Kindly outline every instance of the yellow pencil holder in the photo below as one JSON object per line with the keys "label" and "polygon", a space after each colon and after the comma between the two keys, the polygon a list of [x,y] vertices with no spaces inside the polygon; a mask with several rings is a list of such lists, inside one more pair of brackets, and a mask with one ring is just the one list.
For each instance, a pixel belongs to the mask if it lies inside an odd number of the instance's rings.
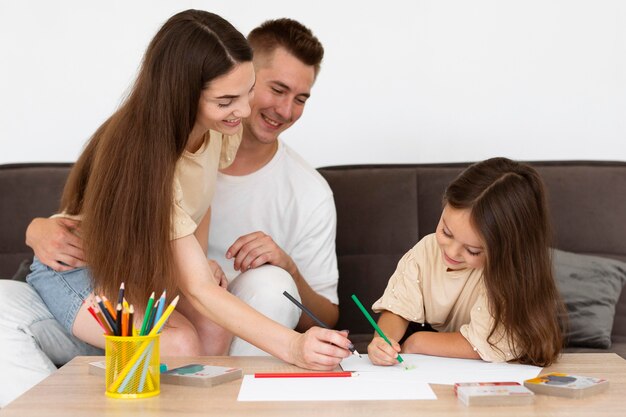
{"label": "yellow pencil holder", "polygon": [[106,371],[105,381],[106,387],[105,396],[116,398],[143,398],[155,396],[160,393],[160,375],[159,334],[151,336],[106,336],[105,349]]}

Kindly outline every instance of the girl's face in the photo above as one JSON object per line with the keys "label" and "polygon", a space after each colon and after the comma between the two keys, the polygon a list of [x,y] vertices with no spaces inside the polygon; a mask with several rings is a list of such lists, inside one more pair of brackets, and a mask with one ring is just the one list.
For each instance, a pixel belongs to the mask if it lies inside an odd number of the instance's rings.
{"label": "girl's face", "polygon": [[443,210],[437,229],[436,236],[438,244],[441,250],[445,265],[451,270],[461,270],[467,268],[471,268],[475,269],[483,267],[485,259],[485,249],[482,240],[470,222],[470,211],[467,209],[456,209],[447,204]]}
{"label": "girl's face", "polygon": [[208,87],[202,90],[199,103],[195,124],[193,131],[202,135],[210,129],[229,135],[237,134],[241,127],[242,119],[250,115],[250,107],[249,102],[251,98],[255,81],[255,75],[252,62],[245,62],[236,65],[230,72],[217,78],[210,82]]}

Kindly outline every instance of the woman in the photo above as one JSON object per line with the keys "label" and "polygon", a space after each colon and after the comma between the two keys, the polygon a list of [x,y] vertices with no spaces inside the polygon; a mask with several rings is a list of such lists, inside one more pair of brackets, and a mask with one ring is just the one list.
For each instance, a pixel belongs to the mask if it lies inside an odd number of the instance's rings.
{"label": "woman", "polygon": [[150,43],[137,79],[127,100],[94,134],[71,172],[63,194],[60,216],[81,220],[80,234],[84,241],[88,267],[59,273],[35,260],[28,281],[39,293],[57,319],[76,336],[96,346],[103,346],[102,331],[88,314],[83,299],[93,298],[93,292],[114,295],[122,280],[126,283],[128,299],[137,306],[144,306],[150,292],[164,287],[171,295],[181,290],[185,298],[162,334],[161,347],[163,354],[196,355],[221,354],[229,344],[231,335],[225,329],[290,363],[313,369],[331,369],[348,354],[349,340],[341,333],[318,328],[299,334],[264,317],[227,292],[224,281],[217,282],[205,255],[210,217],[210,204],[218,168],[227,166],[234,157],[240,139],[241,121],[250,111],[248,101],[254,85],[251,49],[242,34],[219,16],[203,11],[189,10],[177,14],[168,20]]}

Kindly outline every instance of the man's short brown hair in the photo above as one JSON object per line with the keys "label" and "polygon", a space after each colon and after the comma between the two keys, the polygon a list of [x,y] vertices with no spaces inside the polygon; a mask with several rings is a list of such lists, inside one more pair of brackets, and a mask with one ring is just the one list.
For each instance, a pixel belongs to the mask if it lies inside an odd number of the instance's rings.
{"label": "man's short brown hair", "polygon": [[305,64],[314,67],[315,75],[319,72],[324,53],[324,49],[317,37],[313,35],[312,31],[297,21],[287,18],[279,18],[281,19],[269,20],[252,30],[248,36],[248,40],[255,53],[268,54],[272,53],[277,47],[283,47],[290,53]]}

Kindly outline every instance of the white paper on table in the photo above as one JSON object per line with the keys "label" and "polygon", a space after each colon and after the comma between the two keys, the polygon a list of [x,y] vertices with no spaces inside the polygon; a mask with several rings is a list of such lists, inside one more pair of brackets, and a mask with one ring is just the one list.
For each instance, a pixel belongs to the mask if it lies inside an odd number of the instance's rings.
{"label": "white paper on table", "polygon": [[290,378],[286,377],[274,378],[256,378],[252,375],[245,375],[242,382],[237,401],[339,401],[362,400],[435,400],[436,396],[428,384],[404,378],[397,378],[387,373],[369,372],[350,377],[330,377]]}
{"label": "white paper on table", "polygon": [[376,366],[371,363],[367,354],[362,354],[360,358],[353,354],[341,362],[341,366],[344,371],[356,371],[362,373],[372,372],[397,373],[402,373],[402,378],[421,382],[451,385],[462,382],[500,382],[509,381],[523,383],[524,380],[536,377],[541,372],[542,368],[536,366],[506,363],[494,363],[471,359],[461,359],[440,357],[417,354],[401,354],[404,361],[393,366]]}

